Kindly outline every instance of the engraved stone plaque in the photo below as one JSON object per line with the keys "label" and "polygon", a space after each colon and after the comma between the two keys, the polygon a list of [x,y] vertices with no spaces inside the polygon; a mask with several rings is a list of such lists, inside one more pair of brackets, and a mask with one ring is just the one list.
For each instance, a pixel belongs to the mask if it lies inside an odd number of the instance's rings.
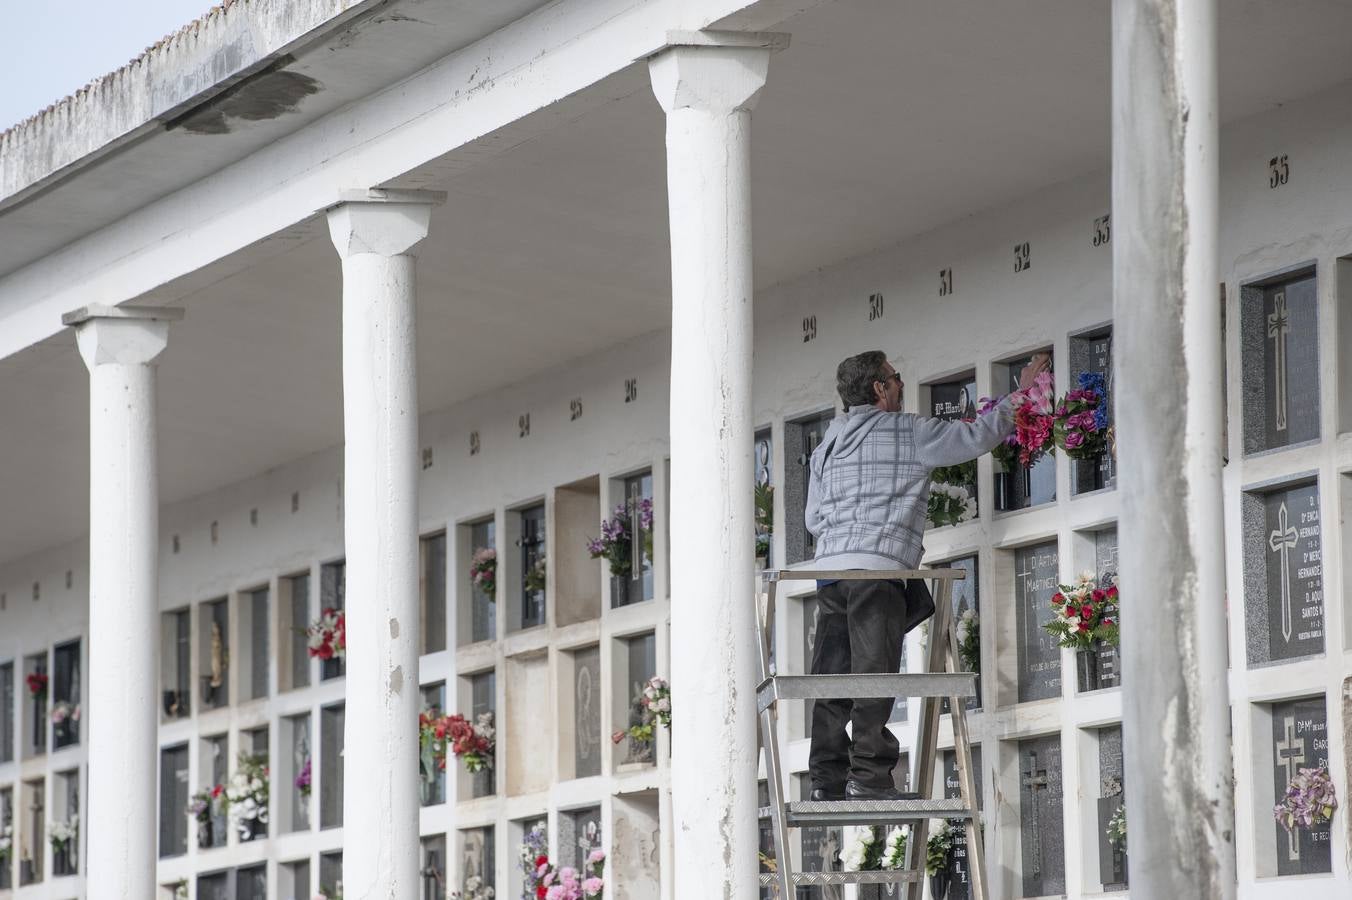
{"label": "engraved stone plaque", "polygon": [[[968,859],[968,843],[964,820],[953,820],[955,828],[952,853],[953,869],[947,900],[969,900],[971,893],[971,878]],[[944,796],[951,799],[961,797],[955,750],[947,750],[943,755]],[[980,746],[973,746],[972,751],[972,761],[978,809],[983,807],[982,759]]]}
{"label": "engraved stone plaque", "polygon": [[1059,734],[1018,742],[1020,790],[1020,809],[1019,822],[1023,897],[1039,897],[1065,893],[1062,766]]}
{"label": "engraved stone plaque", "polygon": [[1302,658],[1325,652],[1322,552],[1322,534],[1317,483],[1312,483],[1260,493],[1247,493],[1244,500],[1246,645],[1249,665]]}
{"label": "engraved stone plaque", "polygon": [[1245,453],[1252,453],[1305,442],[1319,438],[1319,374],[1317,294],[1314,272],[1308,272],[1281,280],[1241,288],[1242,367]]}
{"label": "engraved stone plaque", "polygon": [[1018,661],[1017,702],[1024,702],[1059,697],[1061,692],[1061,653],[1056,638],[1041,627],[1054,617],[1049,598],[1056,592],[1058,583],[1058,549],[1055,541],[1015,550],[1015,583],[1017,628],[1016,641]]}
{"label": "engraved stone plaque", "polygon": [[601,737],[600,710],[602,694],[600,683],[600,656],[599,647],[590,647],[573,653],[574,667],[574,777],[581,778],[598,775],[601,771]]}
{"label": "engraved stone plaque", "polygon": [[[1290,781],[1304,768],[1327,768],[1329,760],[1327,719],[1324,697],[1310,698],[1272,704],[1273,805],[1280,802]],[[1331,823],[1325,823],[1309,829],[1301,828],[1290,834],[1282,825],[1273,821],[1276,839],[1277,875],[1290,875],[1331,872]]]}

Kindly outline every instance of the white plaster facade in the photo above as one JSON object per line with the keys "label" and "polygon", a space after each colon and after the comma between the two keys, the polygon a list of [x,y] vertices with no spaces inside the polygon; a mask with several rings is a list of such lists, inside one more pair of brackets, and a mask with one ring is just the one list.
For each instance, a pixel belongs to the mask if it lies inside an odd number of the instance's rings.
{"label": "white plaster facade", "polygon": [[[383,185],[448,191],[418,252],[418,534],[447,533],[445,650],[420,656],[418,684],[447,683],[449,708],[467,708],[469,675],[495,670],[500,739],[494,796],[471,799],[468,777],[448,778],[447,802],[418,810],[420,836],[447,835],[450,885],[460,885],[460,833],[493,826],[498,896],[514,896],[519,823],[545,816],[557,847],[563,812],[599,805],[617,897],[690,898],[726,878],[710,833],[682,860],[673,824],[673,760],[664,734],[653,766],[622,766],[619,753],[604,753],[600,776],[573,779],[570,653],[596,645],[607,693],[599,715],[604,750],[626,707],[621,641],[652,631],[659,675],[680,672],[672,622],[702,573],[672,572],[672,548],[697,546],[672,532],[672,431],[699,411],[674,406],[661,108],[649,88],[646,59],[700,28],[787,32],[792,45],[771,59],[763,99],[753,114],[750,187],[756,221],[750,431],[771,430],[773,483],[786,484],[785,424],[833,407],[835,363],[860,349],[885,348],[906,381],[905,409],[919,412],[923,384],[972,371],[980,394],[998,393],[994,365],[1042,347],[1067,361],[1071,337],[1112,322],[1112,247],[1092,244],[1094,219],[1109,213],[1107,61],[1107,10],[1060,2],[1024,15],[979,5],[775,2],[562,2],[473,17],[459,5],[407,2],[331,11],[257,46],[237,74],[266,66],[274,53],[338,92],[264,122],[213,136],[142,127],[151,114],[176,120],[197,95],[134,114],[119,153],[43,161],[22,130],[0,141],[6,196],[0,199],[0,423],[0,454],[0,664],[15,663],[14,761],[0,763],[0,791],[42,781],[46,809],[57,809],[55,775],[75,770],[88,797],[88,744],[25,755],[21,673],[25,659],[79,637],[88,698],[89,591],[85,372],[60,315],[93,302],[183,306],[160,363],[159,611],[192,608],[193,689],[206,665],[198,643],[202,602],[229,597],[232,648],[243,649],[245,593],[270,589],[269,647],[282,648],[284,579],[309,571],[315,613],[323,564],[346,558],[339,263],[322,216],[347,188]],[[1349,210],[1352,73],[1335,37],[1349,15],[1317,3],[1251,4],[1222,14],[1219,277],[1224,289],[1228,463],[1224,470],[1225,536],[1238,897],[1347,897],[1352,829],[1345,809],[1335,814],[1328,874],[1276,876],[1269,733],[1272,702],[1323,695],[1330,766],[1342,800],[1349,790],[1345,682],[1352,673],[1352,602],[1341,564],[1350,550],[1341,518],[1352,494],[1352,375],[1344,361],[1352,312],[1352,214]],[[971,719],[981,758],[993,897],[1022,897],[1018,739],[1059,734],[1063,763],[1066,896],[1098,896],[1097,729],[1122,722],[1122,689],[1078,693],[1073,654],[1063,652],[1060,699],[1015,703],[1014,549],[1056,540],[1062,579],[1093,564],[1093,533],[1118,521],[1118,491],[1072,495],[1070,465],[1057,461],[1055,502],[996,515],[991,461],[979,462],[979,519],[929,534],[927,560],[979,557],[986,709]],[[1307,478],[1317,477],[1324,557],[1325,653],[1285,665],[1246,665],[1242,499],[1247,488]],[[1312,263],[1318,280],[1320,439],[1284,451],[1244,454],[1240,286]],[[492,517],[503,550],[517,509],[544,501],[548,559],[576,563],[568,586],[551,565],[545,626],[512,632],[500,601],[495,640],[465,643],[469,523]],[[190,787],[206,783],[203,737],[227,734],[231,756],[263,725],[278,761],[284,719],[307,712],[317,737],[322,710],[345,699],[342,677],[288,690],[276,651],[265,698],[241,702],[245,666],[230,664],[231,704],[158,725],[158,747],[188,744]],[[612,610],[602,562],[587,562],[583,544],[622,495],[621,478],[653,473],[655,600]],[[355,829],[318,827],[318,784],[310,828],[249,842],[158,859],[160,887],[262,862],[271,899],[291,900],[284,866],[306,859],[315,891],[322,854],[340,851]],[[288,3],[236,3],[194,39],[206,60]],[[86,853],[76,876],[54,877],[48,852],[41,883],[20,887],[14,853],[15,899],[86,897]],[[1282,71],[1242,65],[1264,46],[1288,41],[1310,49]],[[807,769],[801,716],[781,722],[789,771]],[[801,626],[791,611],[776,641],[779,659],[801,666]],[[971,54],[896,35],[899,25],[971,41]],[[405,61],[392,58],[409,20],[432,20]],[[1012,66],[1032,92],[1015,98],[992,79]],[[777,504],[772,558],[786,559],[785,503]],[[690,747],[688,761],[720,766],[727,747]],[[322,59],[347,51],[359,64],[337,77]],[[1271,158],[1287,157],[1289,182],[1269,186]],[[1032,266],[1016,273],[1011,248],[1028,243]],[[103,115],[76,102],[52,116]],[[872,294],[886,299],[882,318],[868,316]],[[939,270],[952,272],[952,292],[939,296]],[[907,746],[918,709],[896,729]],[[286,784],[273,785],[275,823]],[[1030,125],[1005,108],[1025,102]]]}

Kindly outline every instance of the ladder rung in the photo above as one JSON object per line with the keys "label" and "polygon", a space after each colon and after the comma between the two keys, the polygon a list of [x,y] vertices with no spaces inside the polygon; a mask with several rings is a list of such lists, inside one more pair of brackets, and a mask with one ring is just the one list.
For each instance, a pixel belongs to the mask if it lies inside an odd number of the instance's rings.
{"label": "ladder rung", "polygon": [[[916,870],[886,870],[882,871],[798,872],[790,873],[790,878],[793,884],[802,886],[819,885],[860,884],[890,884],[921,881],[920,873]],[[774,873],[760,873],[760,882],[761,886],[773,886],[778,878]]]}
{"label": "ladder rung", "polygon": [[902,673],[888,674],[776,675],[763,681],[758,688],[758,707],[761,712],[778,700],[858,698],[964,697],[975,696],[977,675],[971,673]]}
{"label": "ladder rung", "polygon": [[791,828],[818,825],[870,825],[891,824],[932,818],[967,819],[973,816],[961,798],[949,799],[929,799],[830,801],[800,801],[787,804],[786,822]]}

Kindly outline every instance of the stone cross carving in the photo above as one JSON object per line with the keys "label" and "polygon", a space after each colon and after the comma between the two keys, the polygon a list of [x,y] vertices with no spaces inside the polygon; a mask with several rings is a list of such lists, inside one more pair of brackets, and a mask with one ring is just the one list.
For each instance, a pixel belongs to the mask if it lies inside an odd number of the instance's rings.
{"label": "stone cross carving", "polygon": [[1034,875],[1040,874],[1042,857],[1041,840],[1041,828],[1038,815],[1037,792],[1048,788],[1049,783],[1046,768],[1038,768],[1037,751],[1028,751],[1028,768],[1022,780],[1022,784],[1030,789],[1031,809],[1026,812],[1031,825],[1032,844],[1031,853]]}
{"label": "stone cross carving", "polygon": [[1267,335],[1274,343],[1275,417],[1275,427],[1277,431],[1287,431],[1287,398],[1286,365],[1287,336],[1289,332],[1289,319],[1285,293],[1277,292],[1274,296],[1274,310],[1267,318]]}
{"label": "stone cross carving", "polygon": [[[1275,745],[1278,766],[1284,769],[1288,783],[1297,776],[1300,764],[1306,761],[1304,739],[1295,737],[1295,720],[1293,716],[1286,716],[1284,720],[1284,738]],[[1288,858],[1293,861],[1301,859],[1297,831],[1288,831]]]}
{"label": "stone cross carving", "polygon": [[1298,531],[1289,521],[1288,511],[1284,500],[1279,508],[1277,529],[1269,534],[1269,545],[1272,552],[1280,554],[1281,615],[1283,637],[1288,643],[1291,639],[1293,626],[1292,619],[1292,605],[1289,574],[1289,560],[1290,552],[1298,543]]}

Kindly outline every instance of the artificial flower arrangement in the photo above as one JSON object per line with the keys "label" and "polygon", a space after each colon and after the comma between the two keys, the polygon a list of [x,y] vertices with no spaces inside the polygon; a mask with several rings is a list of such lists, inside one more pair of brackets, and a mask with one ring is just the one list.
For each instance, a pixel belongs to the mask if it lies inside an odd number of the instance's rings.
{"label": "artificial flower arrangement", "polygon": [[59,726],[64,724],[68,721],[77,723],[80,719],[81,713],[80,705],[61,700],[52,707],[50,718],[53,724]]}
{"label": "artificial flower arrangement", "polygon": [[230,778],[225,789],[228,814],[242,841],[265,835],[268,821],[269,791],[269,769],[263,756],[240,752],[238,756],[236,772]]}
{"label": "artificial flower arrangement", "polygon": [[603,897],[605,885],[603,874],[606,857],[604,850],[596,849],[590,852],[581,871],[569,866],[555,867],[544,854],[537,857],[535,874],[533,880],[536,900],[586,900]]}
{"label": "artificial flower arrangement", "polygon": [[976,500],[966,487],[945,482],[932,482],[928,499],[927,516],[929,524],[933,527],[962,524],[976,518],[977,507]]}
{"label": "artificial flower arrangement", "polygon": [[1054,442],[1069,458],[1082,460],[1094,458],[1108,450],[1108,404],[1104,376],[1096,372],[1085,372],[1078,375],[1078,387],[1068,392],[1057,406],[1054,415]]}
{"label": "artificial flower arrangement", "polygon": [[644,686],[635,701],[640,713],[640,722],[624,730],[617,730],[612,735],[612,742],[618,744],[627,737],[641,743],[650,743],[654,740],[656,725],[671,728],[671,711],[670,690],[667,681],[659,676],[652,676]]}
{"label": "artificial flower arrangement", "polygon": [[4,824],[0,829],[0,863],[8,864],[7,863],[12,852],[13,842],[13,826],[10,824]]}
{"label": "artificial flower arrangement", "polygon": [[50,822],[47,829],[48,839],[55,853],[59,853],[66,849],[70,843],[78,839],[78,815],[72,814],[69,820],[57,820]]}
{"label": "artificial flower arrangement", "polygon": [[200,790],[193,794],[187,808],[187,813],[201,829],[209,825],[214,817],[225,813],[228,801],[225,795],[225,785],[217,784]]}
{"label": "artificial flower arrangement", "polygon": [[633,574],[632,544],[633,540],[632,527],[633,513],[637,513],[639,528],[643,535],[643,548],[648,557],[652,556],[653,503],[651,499],[643,498],[636,501],[630,500],[616,506],[610,518],[602,521],[600,537],[588,541],[587,548],[591,558],[605,558],[608,562],[610,575],[627,578]]}
{"label": "artificial flower arrangement", "polygon": [[547,559],[542,554],[525,574],[523,580],[523,585],[526,591],[533,593],[544,591],[546,587]]}
{"label": "artificial flower arrangement", "polygon": [[309,656],[323,660],[344,659],[346,647],[345,624],[345,611],[326,606],[318,620],[311,624],[307,630]]}
{"label": "artificial flower arrangement", "polygon": [[491,599],[495,599],[496,589],[496,578],[497,560],[495,548],[484,547],[474,551],[470,566],[470,575],[473,586]]}
{"label": "artificial flower arrangement", "polygon": [[1054,446],[1055,415],[1054,381],[1051,372],[1045,371],[1037,375],[1033,383],[1024,393],[1024,401],[1015,412],[1015,428],[1014,433],[1018,446],[1018,459],[1021,466],[1032,467]]}
{"label": "artificial flower arrangement", "polygon": [[304,799],[310,797],[312,786],[312,764],[311,757],[306,756],[300,771],[295,777],[293,781],[294,786],[299,793]]}
{"label": "artificial flower arrangement", "polygon": [[473,875],[466,878],[463,891],[451,891],[449,900],[493,900],[496,894],[495,889],[491,886],[486,884],[481,876]]}
{"label": "artificial flower arrangement", "polygon": [[435,709],[420,713],[419,724],[420,766],[426,778],[431,778],[435,772],[445,770],[448,750],[464,764],[466,771],[472,774],[491,768],[494,760],[495,744],[494,716],[492,712],[481,713],[472,724],[461,714],[438,716]]}
{"label": "artificial flower arrangement", "polygon": [[31,697],[40,697],[45,695],[47,690],[49,680],[47,675],[42,672],[32,672],[27,675],[25,679],[27,688]]}
{"label": "artificial flower arrangement", "polygon": [[968,608],[963,610],[956,623],[956,632],[959,661],[965,671],[979,673],[981,669],[980,648],[980,618],[974,609]]}
{"label": "artificial flower arrangement", "polygon": [[522,843],[519,850],[518,858],[523,880],[523,891],[522,900],[533,900],[542,895],[540,881],[540,866],[548,864],[548,839],[544,824],[537,824],[524,834]]}
{"label": "artificial flower arrangement", "polygon": [[1042,626],[1057,638],[1061,647],[1079,650],[1090,650],[1100,642],[1115,646],[1119,645],[1119,613],[1118,606],[1119,592],[1115,583],[1100,589],[1093,573],[1084,573],[1071,585],[1059,585],[1059,590],[1052,595],[1050,603],[1055,614],[1053,619]]}
{"label": "artificial flower arrangement", "polygon": [[1293,833],[1298,828],[1308,829],[1329,822],[1338,805],[1335,788],[1327,768],[1301,768],[1297,776],[1290,781],[1280,803],[1274,807],[1274,817],[1288,832]]}
{"label": "artificial flower arrangement", "polygon": [[955,830],[949,820],[940,820],[939,825],[933,829],[927,840],[925,868],[928,875],[932,877],[948,870],[951,862],[951,852],[953,847]]}
{"label": "artificial flower arrangement", "polygon": [[890,828],[884,838],[882,828],[878,826],[856,826],[848,847],[842,858],[844,871],[864,871],[899,870],[905,868],[905,853],[910,834],[910,825]]}
{"label": "artificial flower arrangement", "polygon": [[1109,843],[1124,853],[1127,852],[1127,826],[1125,804],[1121,804],[1109,820],[1105,833]]}

